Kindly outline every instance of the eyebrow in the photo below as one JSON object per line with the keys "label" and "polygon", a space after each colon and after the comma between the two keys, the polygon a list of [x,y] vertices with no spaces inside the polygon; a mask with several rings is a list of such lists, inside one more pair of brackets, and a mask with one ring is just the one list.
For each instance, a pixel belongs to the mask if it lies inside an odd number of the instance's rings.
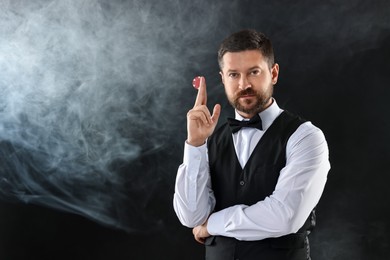
{"label": "eyebrow", "polygon": [[250,72],[250,70],[259,69],[263,69],[259,66],[254,66],[248,69]]}
{"label": "eyebrow", "polygon": [[[248,69],[247,71],[250,71],[256,69],[263,69],[261,67],[256,65],[257,66],[254,66]],[[227,72],[227,73],[236,72],[239,70],[233,69],[229,69]]]}

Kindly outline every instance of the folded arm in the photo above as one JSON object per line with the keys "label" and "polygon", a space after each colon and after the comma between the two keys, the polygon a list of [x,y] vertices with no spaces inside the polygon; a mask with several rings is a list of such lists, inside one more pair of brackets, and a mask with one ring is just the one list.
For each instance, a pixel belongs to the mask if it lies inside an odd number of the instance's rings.
{"label": "folded arm", "polygon": [[272,195],[261,201],[253,205],[236,205],[214,213],[210,215],[207,225],[208,232],[212,235],[218,235],[230,237],[234,237],[240,240],[259,240],[271,237],[277,237],[297,232],[300,227],[302,227],[307,218],[320,199],[327,179],[327,174],[330,168],[328,157],[328,147],[324,136],[322,132],[308,122],[300,126],[296,132],[290,138],[286,150],[287,160],[286,165],[281,171],[275,190]]}

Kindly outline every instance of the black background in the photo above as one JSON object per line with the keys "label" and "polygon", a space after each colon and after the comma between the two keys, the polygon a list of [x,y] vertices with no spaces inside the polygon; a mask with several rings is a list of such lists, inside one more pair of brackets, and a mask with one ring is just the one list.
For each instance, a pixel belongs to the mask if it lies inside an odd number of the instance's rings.
{"label": "black background", "polygon": [[[147,203],[125,212],[137,216],[128,218],[130,230],[119,229],[77,214],[31,203],[25,203],[3,196],[0,205],[0,259],[202,259],[203,247],[194,241],[190,229],[181,226],[171,208],[176,170],[182,159],[183,145],[185,138],[185,113],[193,104],[196,92],[190,87],[193,76],[200,74],[206,77],[209,88],[209,106],[219,101],[225,110],[223,116],[232,112],[225,100],[218,73],[216,51],[221,40],[231,33],[244,28],[252,28],[265,32],[273,42],[277,61],[280,66],[279,81],[275,89],[275,96],[280,106],[305,117],[323,130],[328,141],[332,168],[329,174],[326,188],[317,210],[317,228],[311,236],[312,259],[390,259],[389,233],[390,205],[389,173],[390,163],[390,119],[389,115],[390,81],[390,2],[384,1],[297,1],[219,1],[213,4],[203,1],[183,3],[177,1],[157,2],[145,1],[154,14],[165,18],[178,27],[174,40],[178,46],[183,45],[179,50],[167,47],[162,51],[171,53],[177,58],[178,66],[184,67],[177,79],[173,76],[161,83],[173,86],[165,91],[172,91],[170,98],[160,101],[172,104],[162,117],[173,121],[171,129],[165,137],[163,147],[151,153],[142,154],[134,161],[121,168],[121,172],[135,172],[131,182],[144,187],[138,191],[129,186],[128,195],[134,200],[148,196]],[[157,42],[161,40],[166,24],[159,26],[153,22],[156,33],[148,38]],[[113,1],[126,12],[136,5],[130,1]],[[1,146],[3,150],[2,157],[10,149],[6,141]],[[154,178],[153,189],[148,188],[144,181]],[[136,7],[143,11],[144,4],[138,1]],[[183,38],[182,32],[192,34],[191,38]],[[103,9],[110,7],[103,1],[99,1]],[[169,46],[169,39],[162,37]],[[157,115],[162,111],[154,111]]]}

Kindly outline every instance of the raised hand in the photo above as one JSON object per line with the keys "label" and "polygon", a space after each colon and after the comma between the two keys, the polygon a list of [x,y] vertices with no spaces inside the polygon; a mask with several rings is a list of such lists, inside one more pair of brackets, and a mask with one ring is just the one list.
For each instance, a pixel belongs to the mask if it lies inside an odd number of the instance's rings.
{"label": "raised hand", "polygon": [[194,106],[187,114],[187,143],[194,146],[200,146],[204,144],[206,140],[213,132],[217,124],[220,115],[221,107],[218,103],[213,107],[213,112],[212,116],[207,106],[207,97],[205,77],[201,77],[200,81],[200,85]]}

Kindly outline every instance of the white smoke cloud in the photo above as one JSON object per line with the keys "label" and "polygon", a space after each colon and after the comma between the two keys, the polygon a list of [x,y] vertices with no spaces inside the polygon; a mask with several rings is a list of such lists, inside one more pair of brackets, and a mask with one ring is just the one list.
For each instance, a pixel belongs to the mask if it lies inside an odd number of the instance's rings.
{"label": "white smoke cloud", "polygon": [[[102,223],[126,229],[132,229],[122,218],[126,207],[133,207],[127,198],[125,179],[141,172],[127,172],[125,176],[118,173],[121,166],[136,161],[145,154],[154,153],[164,148],[173,134],[180,101],[177,94],[185,81],[190,86],[191,79],[183,79],[184,68],[190,66],[197,50],[192,43],[202,34],[217,29],[212,13],[216,6],[211,5],[209,10],[202,10],[195,5],[185,6],[178,1],[147,2],[53,0],[49,1],[1,1],[0,6],[0,133],[1,146],[0,197],[14,198],[84,215]],[[178,14],[174,21],[168,13]],[[131,203],[141,198],[129,198]],[[146,169],[151,165],[142,165]]]}

